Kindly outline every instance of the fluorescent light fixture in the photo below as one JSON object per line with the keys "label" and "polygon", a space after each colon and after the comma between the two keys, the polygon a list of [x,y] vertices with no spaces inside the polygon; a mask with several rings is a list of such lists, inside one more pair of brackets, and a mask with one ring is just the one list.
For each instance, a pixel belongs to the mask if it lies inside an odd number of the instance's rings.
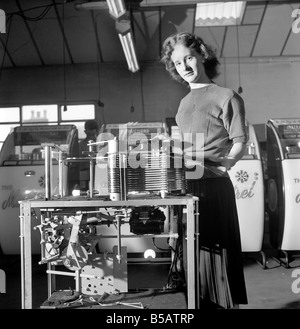
{"label": "fluorescent light fixture", "polygon": [[186,5],[195,4],[202,0],[144,0],[139,3],[140,7],[154,7],[167,6],[182,5]]}
{"label": "fluorescent light fixture", "polygon": [[108,0],[104,1],[94,1],[75,4],[75,8],[79,10],[106,10],[108,9],[110,14],[114,19],[118,19],[123,16],[126,12],[126,10],[124,0]]}
{"label": "fluorescent light fixture", "polygon": [[108,0],[104,1],[95,1],[83,3],[75,5],[76,9],[96,10],[99,9],[108,9],[110,14],[116,21],[116,26],[117,30],[126,59],[128,65],[129,71],[135,72],[139,70],[139,66],[137,60],[136,53],[134,45],[129,21],[123,18],[127,13],[125,5],[124,0]]}
{"label": "fluorescent light fixture", "polygon": [[195,19],[195,27],[219,26],[240,25],[242,20],[246,4],[245,0],[244,1],[220,2],[200,3],[197,3]]}
{"label": "fluorescent light fixture", "polygon": [[128,69],[133,73],[139,70],[139,66],[137,60],[136,53],[133,41],[132,36],[131,30],[130,30],[125,34],[118,33],[120,40],[126,59],[128,65]]}
{"label": "fluorescent light fixture", "polygon": [[106,1],[94,1],[92,2],[87,2],[76,4],[75,5],[75,9],[80,10],[106,10],[108,9],[108,5],[107,5]]}
{"label": "fluorescent light fixture", "polygon": [[5,12],[1,9],[0,10],[0,33],[6,33],[6,16]]}
{"label": "fluorescent light fixture", "polygon": [[121,16],[125,15],[126,11],[125,5],[123,0],[106,0],[109,10],[110,15],[114,17],[115,19],[119,19]]}

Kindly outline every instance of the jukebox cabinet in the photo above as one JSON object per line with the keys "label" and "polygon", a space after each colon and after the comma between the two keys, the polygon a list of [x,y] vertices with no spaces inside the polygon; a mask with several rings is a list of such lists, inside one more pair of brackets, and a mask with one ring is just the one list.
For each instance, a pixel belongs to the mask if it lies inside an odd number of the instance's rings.
{"label": "jukebox cabinet", "polygon": [[241,160],[237,162],[235,166],[228,171],[230,177],[234,186],[238,213],[240,227],[242,250],[244,252],[261,252],[263,259],[263,266],[265,266],[265,258],[262,249],[264,230],[264,180],[262,160],[261,156],[260,149],[255,130],[252,124],[247,122],[248,138],[247,148],[245,154]]}
{"label": "jukebox cabinet", "polygon": [[[58,145],[62,151],[71,156],[76,156],[78,151],[78,134],[76,126],[72,125],[26,125],[13,128],[5,140],[1,150],[0,157],[1,202],[0,215],[0,246],[4,254],[20,254],[19,205],[18,201],[29,199],[45,198],[45,153],[42,145],[45,143]],[[63,189],[65,194],[68,194],[74,183],[76,185],[77,175],[75,166],[65,164],[63,167],[65,177]],[[51,186],[51,195],[59,195],[58,171],[58,159],[54,151],[52,154],[52,168],[53,172]],[[32,251],[35,255],[40,253],[40,234],[36,231],[32,233],[33,242],[33,247]]]}
{"label": "jukebox cabinet", "polygon": [[268,178],[268,210],[270,230],[270,242],[273,247],[283,252],[286,256],[286,264],[288,267],[288,256],[287,251],[295,251],[300,250],[300,241],[299,237],[300,227],[299,215],[300,205],[300,119],[296,118],[289,118],[285,119],[269,119],[267,123],[267,156]]}

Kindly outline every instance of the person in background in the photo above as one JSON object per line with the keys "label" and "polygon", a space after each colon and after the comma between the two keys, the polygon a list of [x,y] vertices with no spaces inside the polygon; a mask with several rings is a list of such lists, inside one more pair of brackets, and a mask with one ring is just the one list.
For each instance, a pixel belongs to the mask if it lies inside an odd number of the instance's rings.
{"label": "person in background", "polygon": [[169,36],[163,43],[161,59],[172,78],[188,87],[189,91],[181,101],[175,118],[182,136],[189,134],[193,136],[205,136],[201,145],[192,151],[193,164],[202,166],[202,176],[187,180],[188,192],[199,197],[199,260],[199,279],[200,307],[225,308],[238,308],[238,304],[248,304],[243,266],[239,225],[234,189],[231,181],[227,172],[243,156],[247,139],[245,124],[245,111],[243,99],[233,90],[219,86],[212,80],[219,75],[218,68],[219,62],[212,47],[204,43],[199,36],[183,32]]}
{"label": "person in background", "polygon": [[86,155],[89,150],[88,144],[90,140],[94,141],[95,142],[97,138],[99,129],[98,124],[96,121],[97,120],[87,120],[84,125],[84,131],[86,135],[86,136],[79,144],[79,157],[86,156]]}
{"label": "person in background", "polygon": [[[79,157],[88,157],[89,147],[88,145],[90,141],[96,141],[98,134],[99,127],[97,122],[95,121],[97,120],[86,120],[84,126],[84,131],[86,135],[86,136],[79,144]],[[80,189],[85,190],[87,190],[89,185],[90,169],[90,165],[89,161],[82,161],[84,162],[80,162],[79,169],[79,173]]]}

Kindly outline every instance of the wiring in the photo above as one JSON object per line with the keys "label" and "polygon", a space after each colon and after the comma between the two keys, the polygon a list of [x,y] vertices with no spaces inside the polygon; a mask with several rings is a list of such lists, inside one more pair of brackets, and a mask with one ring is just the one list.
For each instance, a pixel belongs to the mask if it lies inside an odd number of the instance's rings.
{"label": "wiring", "polygon": [[240,63],[240,52],[239,35],[239,31],[238,27],[237,20],[236,18],[236,25],[237,41],[237,48],[238,64],[238,79],[239,83],[238,92],[240,95],[243,91],[243,89],[241,85],[241,80]]}
{"label": "wiring", "polygon": [[175,249],[171,247],[172,251],[173,251],[172,256],[172,260],[168,275],[167,284],[167,288],[169,289],[176,290],[180,288],[181,286],[185,285],[185,279],[183,271],[183,253],[182,234],[183,230],[182,217],[183,208],[179,206],[175,207],[174,208],[174,213],[175,215],[175,212],[178,217],[178,228],[179,236],[176,241]]}
{"label": "wiring", "polygon": [[38,21],[44,18],[50,10],[51,9],[53,5],[48,5],[38,16],[34,17],[30,17],[23,14],[23,11],[17,12],[14,14],[20,16],[25,20],[32,21]]}
{"label": "wiring", "polygon": [[[55,3],[47,5],[31,7],[27,9],[22,9],[22,10],[9,13],[7,13],[7,17],[9,18],[15,15],[22,17],[24,20],[33,21],[38,21],[44,18],[50,10],[53,7],[57,5],[64,5],[68,2],[73,2],[73,0],[71,1],[66,1],[59,3]],[[41,8],[43,9],[42,12],[37,15],[38,16],[32,17],[27,16],[23,13],[28,12],[34,10],[40,9]]]}

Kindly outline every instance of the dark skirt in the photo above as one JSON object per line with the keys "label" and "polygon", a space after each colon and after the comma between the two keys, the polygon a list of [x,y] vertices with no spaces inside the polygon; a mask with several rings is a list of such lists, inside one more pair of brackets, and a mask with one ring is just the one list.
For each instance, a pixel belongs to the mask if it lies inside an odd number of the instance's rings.
{"label": "dark skirt", "polygon": [[239,225],[234,190],[230,178],[224,177],[218,177],[188,181],[188,192],[199,197],[199,221],[200,243],[200,296],[203,301],[212,302],[224,308],[230,308],[237,304],[247,304],[247,297],[243,266]]}

